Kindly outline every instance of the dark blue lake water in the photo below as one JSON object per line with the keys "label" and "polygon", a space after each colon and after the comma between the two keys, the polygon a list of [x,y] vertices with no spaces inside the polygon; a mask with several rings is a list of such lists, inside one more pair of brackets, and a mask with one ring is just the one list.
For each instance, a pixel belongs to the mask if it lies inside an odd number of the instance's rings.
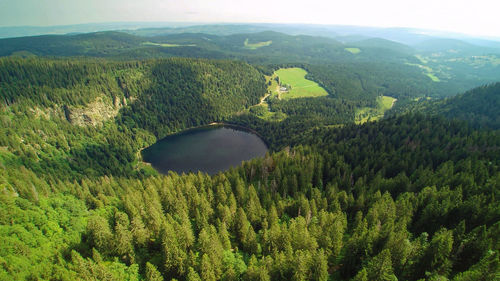
{"label": "dark blue lake water", "polygon": [[208,127],[198,128],[185,131],[165,138],[142,151],[143,160],[151,164],[158,171],[165,174],[169,171],[174,171],[178,173],[196,172],[200,171],[212,174],[225,170],[233,166],[237,166],[243,161],[258,157],[264,156],[268,149],[266,145],[261,138],[250,132],[237,128],[225,126],[210,126]]}

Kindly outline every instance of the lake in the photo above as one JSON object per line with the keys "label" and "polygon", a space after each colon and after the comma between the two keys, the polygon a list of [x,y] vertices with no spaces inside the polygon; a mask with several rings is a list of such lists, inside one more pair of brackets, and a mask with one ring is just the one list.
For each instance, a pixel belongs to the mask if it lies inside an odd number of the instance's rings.
{"label": "lake", "polygon": [[199,171],[214,174],[238,165],[243,161],[249,160],[256,157],[264,156],[268,149],[266,145],[260,137],[253,133],[240,128],[224,125],[222,126],[218,125],[187,130],[175,135],[168,136],[142,151],[143,160],[151,164],[160,173],[166,174],[170,171],[174,171],[178,173],[198,172]]}

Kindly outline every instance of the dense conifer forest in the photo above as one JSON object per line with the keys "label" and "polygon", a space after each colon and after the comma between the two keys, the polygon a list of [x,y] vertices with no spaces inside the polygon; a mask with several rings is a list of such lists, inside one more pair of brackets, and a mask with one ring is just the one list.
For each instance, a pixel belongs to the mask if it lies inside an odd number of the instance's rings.
{"label": "dense conifer forest", "polygon": [[[217,49],[188,47],[177,50],[198,58],[171,58],[135,60],[110,59],[103,51],[127,57],[112,44],[116,39],[127,52],[136,51],[137,37],[114,33],[103,42],[94,38],[108,33],[54,39],[50,37],[12,39],[0,49],[8,53],[31,40],[48,43],[37,54],[82,55],[83,49],[71,50],[67,47],[85,37],[96,45],[81,58],[0,57],[0,280],[455,280],[498,280],[500,276],[500,184],[499,83],[486,85],[447,99],[418,99],[462,86],[434,85],[409,64],[370,63],[366,57],[338,64],[316,63],[322,55],[343,57],[344,46],[334,40],[300,36],[301,44],[276,43],[271,50],[257,49],[252,55],[241,55],[233,43],[246,39],[247,34],[214,39]],[[255,130],[270,147],[269,154],[212,176],[202,173],[161,175],[141,161],[140,150],[172,133],[213,122],[237,124]],[[267,98],[269,112],[284,115],[282,120],[262,119],[251,110],[269,91],[265,78],[283,66],[300,66],[308,71],[308,77],[327,89],[328,97],[289,99]],[[402,102],[382,120],[355,125],[355,111],[362,107],[373,106],[375,99],[385,94]],[[277,54],[285,51],[293,54],[297,62],[283,61]],[[269,33],[252,36],[253,43],[265,41]],[[318,53],[303,59],[311,43]],[[392,59],[407,58],[404,49],[399,49]],[[177,35],[178,45],[194,35]],[[202,56],[192,55],[189,48],[204,52]],[[287,40],[295,37],[273,34]]]}

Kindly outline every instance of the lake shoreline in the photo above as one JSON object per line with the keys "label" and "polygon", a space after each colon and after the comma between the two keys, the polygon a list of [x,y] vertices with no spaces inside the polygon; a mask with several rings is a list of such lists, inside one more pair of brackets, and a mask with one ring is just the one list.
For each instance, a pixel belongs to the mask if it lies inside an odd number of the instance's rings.
{"label": "lake shoreline", "polygon": [[150,167],[154,169],[153,165],[151,163],[144,161],[143,152],[144,150],[165,139],[166,138],[185,133],[194,130],[206,128],[210,128],[225,127],[238,130],[247,132],[252,133],[259,137],[265,145],[268,151],[269,150],[269,146],[266,140],[255,130],[241,125],[223,122],[210,122],[212,123],[187,128],[177,132],[169,134],[165,136],[160,139],[157,139],[154,143],[144,147],[137,151],[137,155],[136,155],[138,163],[143,164]]}
{"label": "lake shoreline", "polygon": [[[169,137],[184,133],[191,130],[201,129],[205,128],[214,127],[228,127],[238,129],[245,131],[250,132],[258,136],[265,143],[267,148],[269,149],[269,145],[262,135],[253,129],[240,125],[236,124],[221,122],[213,122],[211,123],[187,128],[175,133],[169,134],[156,141],[155,143]],[[148,147],[146,147],[139,150],[141,151]]]}
{"label": "lake shoreline", "polygon": [[201,171],[212,175],[230,168],[240,165],[242,161],[248,161],[253,158],[265,156],[268,150],[268,146],[258,134],[253,133],[251,129],[237,125],[219,122],[213,122],[208,125],[187,129],[165,137],[141,151],[142,162],[150,163],[155,170],[163,174],[168,174],[169,171],[174,171],[178,173],[184,173]]}

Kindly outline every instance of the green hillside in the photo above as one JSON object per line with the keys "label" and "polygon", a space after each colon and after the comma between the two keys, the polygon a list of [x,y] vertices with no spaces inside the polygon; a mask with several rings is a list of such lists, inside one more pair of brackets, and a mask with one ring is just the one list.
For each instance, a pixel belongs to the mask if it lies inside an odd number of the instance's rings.
{"label": "green hillside", "polygon": [[29,168],[39,175],[63,179],[91,175],[122,175],[132,173],[136,167],[136,154],[139,149],[151,144],[158,138],[183,129],[219,121],[258,102],[265,92],[264,77],[250,65],[239,62],[186,59],[170,59],[157,61],[120,63],[96,60],[0,59],[1,98],[3,102],[2,119],[3,123],[0,146],[8,147],[7,151],[16,155],[14,162]]}
{"label": "green hillside", "polygon": [[[458,278],[481,275],[494,278],[498,264],[498,206],[495,195],[498,191],[498,148],[494,148],[499,137],[485,132],[476,135],[472,142],[464,143],[475,132],[462,129],[464,125],[415,115],[357,127],[330,129],[315,133],[305,147],[300,146],[254,160],[228,172],[211,177],[201,174],[158,176],[148,176],[138,180],[132,177],[94,177],[87,174],[83,181],[47,182],[25,168],[2,170],[1,177],[4,189],[1,199],[2,215],[0,254],[8,267],[1,267],[2,277],[10,279],[55,278],[138,279],[149,276],[161,276],[165,279],[198,276],[203,279],[250,278],[256,275],[275,280],[287,280],[295,276],[301,280],[334,278],[342,280],[367,276],[372,280],[388,276],[394,279],[416,280],[428,274]],[[487,153],[469,149],[480,143],[490,149]],[[411,132],[402,136],[401,131]]]}
{"label": "green hillside", "polygon": [[435,115],[441,115],[450,118],[459,119],[470,123],[478,127],[497,129],[500,129],[500,82],[472,89],[462,94],[442,100],[432,101],[423,101],[417,105],[415,110],[423,111]]}
{"label": "green hillside", "polygon": [[[234,26],[218,27],[224,31],[218,32],[216,27],[202,27],[184,29],[187,33],[182,33],[180,29],[174,31],[148,30],[133,32],[121,32],[113,31],[82,34],[54,35],[0,39],[0,56],[16,56],[20,57],[41,56],[78,56],[108,58],[115,60],[122,60],[176,57],[190,57],[214,59],[238,59],[252,64],[276,69],[276,66],[295,67],[302,67],[306,64],[327,68],[326,72],[337,72],[342,69],[341,73],[334,76],[350,76],[355,71],[361,80],[373,80],[382,82],[376,95],[417,97],[415,92],[436,97],[448,96],[487,83],[495,82],[500,74],[499,53],[487,48],[464,43],[467,47],[467,52],[449,53],[439,56],[439,51],[431,52],[380,38],[371,38],[349,42],[345,44],[332,38],[319,36],[291,35],[273,31],[263,31],[256,28],[242,29],[245,34],[230,32],[239,28]],[[356,54],[349,53],[346,49],[356,50]],[[405,86],[395,86],[400,81]],[[311,68],[306,70],[313,76]],[[390,71],[391,75],[385,75],[385,71]],[[211,33],[204,35],[203,30]],[[373,91],[367,86],[366,91]],[[323,87],[330,91],[324,83]]]}
{"label": "green hillside", "polygon": [[[0,280],[413,280],[497,280],[500,264],[500,158],[499,83],[483,86],[449,99],[417,99],[423,97],[453,95],[452,90],[490,78],[456,81],[471,68],[465,63],[455,77],[433,82],[412,62],[431,67],[442,78],[448,69],[435,67],[443,62],[372,45],[402,46],[378,40],[367,41],[356,55],[346,51],[346,46],[335,39],[310,36],[292,36],[275,32],[218,36],[203,34],[177,34],[147,38],[115,31],[89,34],[31,37],[0,40],[0,65]],[[140,151],[169,134],[214,122],[223,122],[242,126],[260,135],[270,149],[266,155],[214,175],[198,173],[160,175],[140,159]],[[267,88],[279,85],[269,77],[275,72],[294,89],[311,85],[324,96],[279,99]],[[379,121],[354,124],[362,110]],[[257,48],[244,48],[247,37],[249,45],[272,41]],[[496,67],[477,68],[494,76]],[[218,32],[229,33],[235,27],[225,27]]]}

